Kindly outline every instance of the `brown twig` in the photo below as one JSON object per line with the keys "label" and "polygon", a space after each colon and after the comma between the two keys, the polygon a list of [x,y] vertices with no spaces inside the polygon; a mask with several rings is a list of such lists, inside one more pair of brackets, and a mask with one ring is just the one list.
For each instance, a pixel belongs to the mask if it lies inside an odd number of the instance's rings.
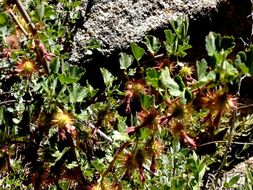
{"label": "brown twig", "polygon": [[35,26],[32,22],[30,17],[26,11],[23,5],[20,0],[14,0],[15,3],[22,16],[23,17],[30,28],[34,36],[36,34],[36,30]]}
{"label": "brown twig", "polygon": [[[13,0],[14,3],[17,7],[22,16],[29,27],[35,41],[35,45],[36,45],[35,51],[37,55],[37,59],[39,63],[43,66],[47,74],[48,72],[49,74],[48,62],[50,62],[53,55],[54,54],[49,53],[46,48],[45,46],[38,37],[37,35],[37,31],[34,24],[33,24],[31,19],[29,15],[25,9],[21,1],[19,0]],[[19,27],[20,26],[21,26],[19,22],[19,24],[15,21]],[[25,33],[23,34],[28,34],[26,33]],[[14,13],[13,15],[15,16]]]}
{"label": "brown twig", "polygon": [[108,174],[112,169],[115,162],[120,154],[130,143],[131,142],[125,142],[119,149],[114,156],[114,157],[106,171],[102,174],[102,178],[104,178],[107,174],[108,176]]}
{"label": "brown twig", "polygon": [[[111,143],[113,142],[113,140],[99,129],[96,130],[96,131],[100,136],[101,137]],[[86,123],[78,119],[77,119],[81,124],[86,126],[87,125],[92,129],[93,129],[97,128],[92,124],[91,123],[87,124]]]}
{"label": "brown twig", "polygon": [[225,151],[223,157],[223,158],[219,167],[217,173],[215,181],[215,188],[216,188],[218,184],[218,180],[222,171],[222,170],[225,165],[227,161],[227,157],[229,153],[230,148],[232,143],[234,133],[235,123],[237,122],[235,122],[237,114],[237,112],[238,111],[234,110],[233,115],[230,121],[230,125],[231,125],[229,129],[228,138],[227,143],[226,141]]}
{"label": "brown twig", "polygon": [[[206,146],[211,144],[220,143],[228,143],[228,141],[221,140],[219,141],[213,141],[201,144],[198,146],[201,147]],[[233,141],[235,142],[231,142],[231,144],[244,145],[253,145],[253,142],[241,142]]]}
{"label": "brown twig", "polygon": [[248,45],[249,43],[249,47],[252,43],[253,37],[253,0],[251,0],[251,16],[250,14],[252,24],[251,28],[251,32],[250,39]]}
{"label": "brown twig", "polygon": [[13,19],[16,24],[17,24],[20,29],[24,34],[24,35],[28,37],[28,33],[22,25],[18,20],[14,13],[13,13],[12,9],[8,9],[8,12]]}
{"label": "brown twig", "polygon": [[[5,100],[7,101],[0,102],[0,105],[6,105],[4,104],[14,103],[18,102],[18,100]],[[23,102],[26,102],[29,103],[33,101],[29,100],[23,100]]]}

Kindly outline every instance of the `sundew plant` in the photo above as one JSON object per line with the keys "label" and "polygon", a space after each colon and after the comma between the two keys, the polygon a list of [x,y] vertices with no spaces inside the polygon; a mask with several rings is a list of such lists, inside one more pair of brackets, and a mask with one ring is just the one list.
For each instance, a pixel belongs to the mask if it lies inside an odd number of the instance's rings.
{"label": "sundew plant", "polygon": [[[59,190],[63,189],[98,190],[144,189],[155,190],[214,189],[219,186],[226,188],[249,189],[252,181],[252,170],[247,172],[245,183],[237,184],[240,177],[236,176],[223,182],[219,181],[225,165],[228,165],[227,157],[234,157],[230,146],[242,136],[250,136],[252,128],[253,119],[251,115],[241,116],[240,112],[246,106],[240,106],[240,86],[243,79],[253,74],[253,46],[246,47],[244,51],[234,53],[235,38],[211,32],[205,38],[206,55],[193,62],[187,62],[188,51],[191,47],[188,34],[189,20],[185,15],[170,21],[171,28],[165,29],[163,39],[148,35],[143,42],[129,44],[131,54],[123,52],[118,55],[119,60],[112,64],[118,68],[118,74],[113,75],[109,68],[101,67],[99,73],[94,73],[94,77],[101,75],[105,86],[100,87],[90,84],[83,65],[73,65],[70,61],[71,50],[76,23],[83,19],[78,8],[82,1],[33,1],[7,0],[1,1],[0,26],[0,150],[0,189],[44,189]],[[89,49],[90,53],[101,46],[93,41],[97,45]],[[203,152],[203,148],[208,150],[211,145],[215,151]],[[244,146],[242,150],[247,150],[248,146]],[[241,142],[246,144],[251,142]]]}

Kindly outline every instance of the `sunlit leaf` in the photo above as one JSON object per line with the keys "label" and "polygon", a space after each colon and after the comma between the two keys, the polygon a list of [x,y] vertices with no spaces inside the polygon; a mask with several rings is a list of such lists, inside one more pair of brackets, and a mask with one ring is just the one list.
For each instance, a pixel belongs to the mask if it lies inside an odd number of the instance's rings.
{"label": "sunlit leaf", "polygon": [[160,74],[153,68],[147,68],[146,71],[146,80],[148,84],[157,89],[158,89],[159,85],[159,80]]}
{"label": "sunlit leaf", "polygon": [[72,103],[78,102],[82,102],[87,95],[88,94],[88,90],[84,87],[81,86],[77,83],[73,83],[71,88],[68,88],[69,96],[69,101]]}
{"label": "sunlit leaf", "polygon": [[51,155],[54,157],[55,157],[55,159],[53,163],[51,163],[51,165],[55,165],[56,163],[57,162],[61,159],[64,154],[70,150],[70,147],[65,147],[61,152],[58,150]]}
{"label": "sunlit leaf", "polygon": [[126,132],[120,132],[115,130],[113,133],[113,134],[112,138],[116,141],[126,141],[130,140],[130,139]]}
{"label": "sunlit leaf", "polygon": [[102,74],[104,81],[105,85],[107,86],[111,86],[113,82],[115,79],[115,78],[108,70],[104,68],[100,68],[100,70]]}
{"label": "sunlit leaf", "polygon": [[146,36],[146,43],[145,43],[147,47],[149,52],[154,55],[155,54],[159,51],[161,47],[161,43],[160,43],[159,39],[153,36]]}
{"label": "sunlit leaf", "polygon": [[5,117],[5,106],[1,106],[0,109],[0,125],[2,125],[4,121]]}
{"label": "sunlit leaf", "polygon": [[51,73],[58,73],[60,68],[60,61],[58,57],[56,58],[55,58],[51,61],[50,65],[50,69]]}
{"label": "sunlit leaf", "polygon": [[142,107],[147,110],[147,109],[151,108],[151,107],[153,104],[153,96],[152,96],[141,94],[141,97],[140,98]]}
{"label": "sunlit leaf", "polygon": [[4,12],[0,13],[0,27],[5,26],[6,26],[7,23],[9,18],[8,19],[8,15]]}
{"label": "sunlit leaf", "polygon": [[164,86],[168,88],[169,93],[173,96],[178,96],[182,93],[181,92],[179,88],[179,85],[174,81],[175,80],[171,78],[170,75],[168,67],[167,67],[161,71],[161,81]]}
{"label": "sunlit leaf", "polygon": [[130,44],[132,52],[136,60],[139,62],[139,61],[142,57],[143,56],[145,51],[144,50],[144,49],[139,46],[139,45],[134,42]]}
{"label": "sunlit leaf", "polygon": [[165,35],[166,39],[166,41],[164,43],[167,53],[169,56],[172,55],[173,55],[177,52],[178,40],[176,37],[176,33],[175,35],[171,30],[164,30]]}
{"label": "sunlit leaf", "polygon": [[130,67],[133,62],[133,57],[131,55],[124,53],[120,53],[120,60],[119,58],[120,65],[120,69],[126,70],[129,66]]}
{"label": "sunlit leaf", "polygon": [[72,162],[68,164],[66,164],[66,166],[68,169],[72,169],[78,166],[78,163],[75,161]]}
{"label": "sunlit leaf", "polygon": [[209,56],[211,56],[215,55],[220,52],[223,51],[227,52],[227,54],[231,53],[231,52],[235,45],[234,39],[233,37],[225,36],[223,37],[219,34],[213,33],[215,32],[210,32],[208,36],[207,36],[205,40],[206,44],[206,49],[208,53]]}
{"label": "sunlit leaf", "polygon": [[37,6],[37,11],[39,18],[40,21],[42,21],[44,17],[44,5],[45,5],[43,2],[42,4]]}
{"label": "sunlit leaf", "polygon": [[124,132],[127,126],[126,123],[126,117],[123,117],[118,115],[117,118],[118,124],[117,125],[119,133],[120,132]]}
{"label": "sunlit leaf", "polygon": [[198,80],[200,80],[206,76],[207,74],[207,67],[208,69],[207,63],[205,59],[200,60],[202,61],[198,61],[196,62],[197,70],[197,74]]}
{"label": "sunlit leaf", "polygon": [[83,69],[78,67],[79,66],[67,66],[66,64],[62,64],[62,74],[58,74],[58,77],[59,79],[62,84],[69,84],[78,82],[80,79],[84,74],[85,73]]}

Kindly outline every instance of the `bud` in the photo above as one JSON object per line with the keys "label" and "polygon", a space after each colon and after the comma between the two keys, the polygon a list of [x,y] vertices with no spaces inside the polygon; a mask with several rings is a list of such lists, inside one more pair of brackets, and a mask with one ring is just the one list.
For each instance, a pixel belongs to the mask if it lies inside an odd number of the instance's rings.
{"label": "bud", "polygon": [[63,140],[67,139],[66,133],[69,133],[72,137],[76,137],[76,130],[74,126],[73,125],[74,122],[72,118],[68,113],[64,113],[61,109],[58,109],[56,113],[53,116],[52,124],[55,126],[59,127],[58,128],[60,139]]}
{"label": "bud", "polygon": [[193,68],[189,66],[185,66],[181,67],[181,68],[179,72],[182,77],[189,76],[191,76],[193,72]]}
{"label": "bud", "polygon": [[67,125],[71,125],[73,124],[73,120],[70,116],[69,114],[65,113],[60,109],[58,109],[56,113],[53,116],[52,124],[59,127],[65,127]]}

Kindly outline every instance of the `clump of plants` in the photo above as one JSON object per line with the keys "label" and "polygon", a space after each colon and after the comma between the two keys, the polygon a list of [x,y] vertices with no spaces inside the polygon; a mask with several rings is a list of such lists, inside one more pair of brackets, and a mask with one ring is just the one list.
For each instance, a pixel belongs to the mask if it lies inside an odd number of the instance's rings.
{"label": "clump of plants", "polygon": [[[94,75],[102,75],[105,88],[100,90],[90,85],[85,75],[85,69],[81,66],[71,65],[69,47],[73,36],[71,29],[74,23],[82,16],[77,10],[73,15],[72,10],[80,5],[81,1],[29,2],[22,3],[18,0],[2,2],[0,18],[1,49],[0,80],[0,187],[6,189],[87,189],[91,190],[122,189],[170,189],[174,190],[185,189],[200,189],[207,185],[209,166],[213,163],[220,163],[212,179],[215,185],[223,185],[228,188],[234,187],[239,179],[234,178],[224,184],[218,184],[218,180],[226,161],[227,156],[231,155],[230,146],[239,136],[249,134],[252,128],[252,115],[246,118],[238,117],[240,110],[238,99],[240,95],[240,86],[243,76],[252,76],[252,46],[237,54],[233,50],[235,46],[234,38],[210,32],[206,39],[207,59],[196,60],[196,63],[186,62],[187,50],[191,48],[188,33],[189,22],[187,17],[182,16],[170,21],[171,28],[164,30],[164,40],[153,36],[147,36],[145,43],[131,43],[132,54],[120,53],[118,63],[120,70],[116,77],[106,68],[100,68],[101,72]],[[216,145],[214,152],[203,155],[200,148],[211,144]],[[235,59],[230,58],[231,53],[236,54]],[[247,175],[250,181],[250,170]],[[219,142],[214,140],[219,136]]]}

